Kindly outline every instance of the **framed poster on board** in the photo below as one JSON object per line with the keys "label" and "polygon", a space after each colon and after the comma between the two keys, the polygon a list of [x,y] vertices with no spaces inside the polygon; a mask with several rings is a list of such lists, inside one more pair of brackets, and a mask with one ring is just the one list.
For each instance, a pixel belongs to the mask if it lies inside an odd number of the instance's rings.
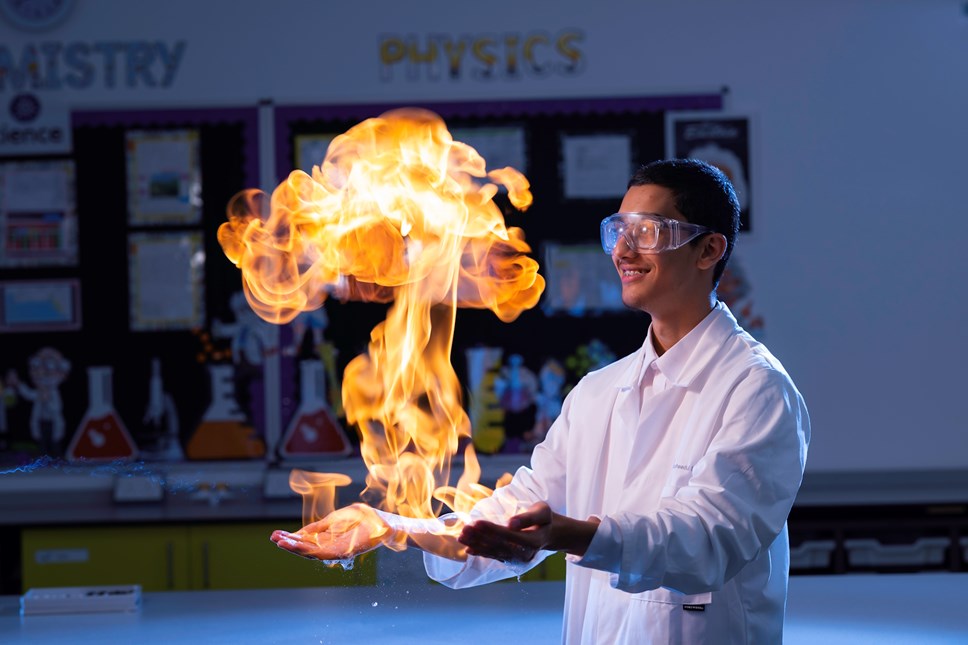
{"label": "framed poster on board", "polygon": [[302,170],[308,174],[312,175],[312,168],[321,164],[324,160],[330,144],[338,135],[334,134],[301,134],[294,137],[295,164],[296,168]]}
{"label": "framed poster on board", "polygon": [[733,116],[720,113],[668,112],[666,116],[666,133],[667,157],[700,159],[720,169],[732,182],[740,207],[740,231],[751,231],[751,207],[752,197],[750,169],[750,119],[746,116]]}
{"label": "framed poster on board", "polygon": [[453,139],[468,145],[476,150],[484,160],[488,171],[506,167],[510,167],[527,176],[528,172],[528,164],[525,133],[524,128],[519,126],[483,126],[479,127],[457,127],[449,129]]}
{"label": "framed poster on board", "polygon": [[126,133],[128,201],[128,220],[130,226],[152,226],[195,225],[201,223],[201,179],[199,149],[199,133],[194,130],[148,131],[132,130]]}
{"label": "framed poster on board", "polygon": [[544,255],[543,270],[547,286],[542,298],[542,310],[548,315],[562,314],[579,317],[609,313],[626,313],[630,311],[622,302],[621,285],[616,276],[615,268],[609,255],[604,253],[600,244],[563,244],[547,241],[543,246]]}
{"label": "framed poster on board", "polygon": [[565,199],[601,199],[620,198],[625,194],[626,188],[633,166],[633,154],[632,135],[624,133],[604,133],[574,135],[564,134],[560,135],[562,192]]}
{"label": "framed poster on board", "polygon": [[64,280],[21,280],[0,282],[0,333],[13,332],[32,332],[69,331],[81,329],[80,282],[76,278]]}
{"label": "framed poster on board", "polygon": [[78,261],[77,218],[75,198],[75,173],[73,161],[68,160],[37,161],[0,163],[0,268],[12,267],[75,266]]}
{"label": "framed poster on board", "polygon": [[203,325],[205,316],[204,293],[204,257],[202,233],[187,231],[167,233],[133,233],[128,236],[129,280],[129,322],[131,331],[177,330],[192,329]]}

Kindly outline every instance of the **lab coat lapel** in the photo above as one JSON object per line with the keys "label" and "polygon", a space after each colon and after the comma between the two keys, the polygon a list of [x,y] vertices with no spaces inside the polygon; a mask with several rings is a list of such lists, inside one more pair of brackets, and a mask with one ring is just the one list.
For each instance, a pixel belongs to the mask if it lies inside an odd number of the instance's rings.
{"label": "lab coat lapel", "polygon": [[[633,387],[623,387],[617,394],[611,419],[608,425],[605,447],[605,454],[607,466],[604,491],[622,491],[628,468],[630,450],[633,444],[641,398],[637,388]],[[606,514],[613,513],[618,510],[623,496],[614,494],[604,500],[603,509]]]}
{"label": "lab coat lapel", "polygon": [[[634,422],[633,439],[628,451],[628,458],[623,485],[627,489],[650,463],[663,470],[661,465],[654,462],[653,455],[673,422],[677,410],[686,389],[671,384],[668,388],[651,396],[646,408],[638,415]],[[661,489],[665,481],[649,482],[657,490]]]}
{"label": "lab coat lapel", "polygon": [[613,395],[614,399],[608,407],[610,412],[602,435],[603,439],[598,463],[605,464],[605,477],[597,479],[601,490],[596,492],[597,498],[601,500],[601,511],[606,514],[617,511],[621,496],[606,497],[607,492],[620,490],[627,468],[629,451],[641,402],[638,386],[645,354],[644,349],[640,349],[637,355],[616,385]]}

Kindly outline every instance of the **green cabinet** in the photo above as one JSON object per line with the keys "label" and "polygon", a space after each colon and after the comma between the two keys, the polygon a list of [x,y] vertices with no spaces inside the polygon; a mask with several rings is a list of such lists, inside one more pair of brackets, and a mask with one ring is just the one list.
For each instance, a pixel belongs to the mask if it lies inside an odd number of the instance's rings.
{"label": "green cabinet", "polygon": [[250,522],[215,524],[27,528],[22,530],[22,560],[23,590],[35,587],[123,584],[141,584],[144,591],[374,585],[377,577],[375,552],[356,558],[354,569],[333,568],[285,552],[270,542],[269,537],[279,522]]}
{"label": "green cabinet", "polygon": [[[520,582],[545,581],[562,581],[565,579],[566,565],[565,552],[558,552],[549,556],[535,567],[524,574],[520,578]],[[510,581],[516,580],[511,578]]]}
{"label": "green cabinet", "polygon": [[195,589],[227,589],[375,585],[377,580],[376,553],[372,552],[356,558],[353,568],[347,571],[340,566],[332,567],[291,554],[274,545],[269,539],[272,531],[279,528],[279,522],[265,523],[202,525],[192,527],[189,533],[189,550],[192,555],[191,566],[191,579]]}
{"label": "green cabinet", "polygon": [[45,528],[24,529],[22,533],[22,548],[21,559],[24,591],[32,587],[125,584],[141,584],[145,590],[182,590],[191,588],[188,526],[163,526],[117,526]]}

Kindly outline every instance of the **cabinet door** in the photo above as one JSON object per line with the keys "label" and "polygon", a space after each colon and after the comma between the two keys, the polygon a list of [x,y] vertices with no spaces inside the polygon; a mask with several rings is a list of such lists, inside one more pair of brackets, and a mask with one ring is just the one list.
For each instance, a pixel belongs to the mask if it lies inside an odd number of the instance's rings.
{"label": "cabinet door", "polygon": [[347,571],[340,567],[332,567],[291,554],[275,546],[269,538],[273,530],[284,527],[278,522],[272,522],[193,525],[190,529],[190,542],[193,586],[197,589],[232,589],[375,585],[377,577],[376,554],[372,552],[356,558],[353,568]]}
{"label": "cabinet door", "polygon": [[[520,577],[520,582],[541,581],[563,581],[565,577],[566,561],[564,552],[558,552],[549,556],[538,565]],[[510,578],[509,581],[514,581],[516,578]]]}
{"label": "cabinet door", "polygon": [[21,555],[24,590],[35,587],[58,586],[79,586],[121,584],[140,584],[145,592],[189,589],[188,528],[184,526],[140,526],[80,527],[60,528],[48,527],[22,530],[22,551]]}

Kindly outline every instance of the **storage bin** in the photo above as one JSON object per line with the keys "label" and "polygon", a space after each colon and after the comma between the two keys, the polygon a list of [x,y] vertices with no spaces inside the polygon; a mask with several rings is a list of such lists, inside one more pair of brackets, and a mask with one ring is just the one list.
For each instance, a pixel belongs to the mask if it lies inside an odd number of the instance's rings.
{"label": "storage bin", "polygon": [[831,555],[836,543],[832,540],[808,540],[795,547],[792,547],[790,553],[791,558],[790,565],[791,569],[809,569],[826,568],[830,566],[831,560]]}
{"label": "storage bin", "polygon": [[851,566],[914,566],[939,565],[944,562],[945,554],[950,544],[950,539],[943,537],[923,537],[910,544],[897,544],[885,545],[874,539],[851,539],[844,541],[847,549],[848,561]]}

